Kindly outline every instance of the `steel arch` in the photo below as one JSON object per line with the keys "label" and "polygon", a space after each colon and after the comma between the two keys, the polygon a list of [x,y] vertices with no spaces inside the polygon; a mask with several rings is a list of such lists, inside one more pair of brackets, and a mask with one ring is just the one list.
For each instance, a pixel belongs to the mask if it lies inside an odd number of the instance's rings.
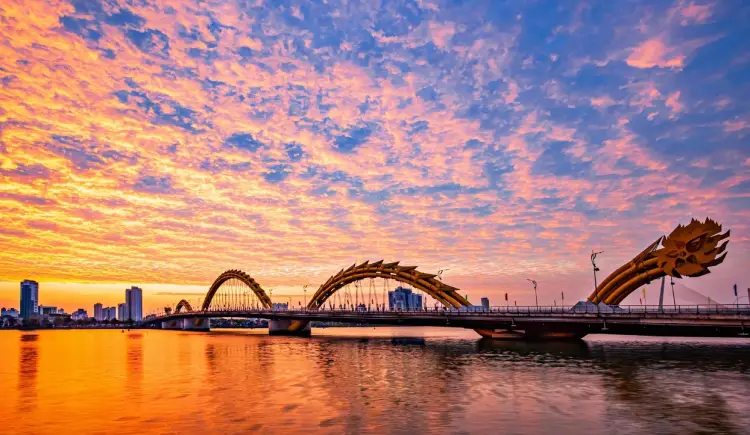
{"label": "steel arch", "polygon": [[192,312],[194,310],[193,309],[189,302],[184,299],[183,299],[178,302],[178,303],[175,308],[174,313],[180,313],[183,308],[188,312]]}
{"label": "steel arch", "polygon": [[215,281],[210,288],[203,302],[201,310],[205,311],[209,308],[212,300],[222,284],[231,279],[236,279],[242,282],[252,290],[258,298],[263,307],[268,308],[274,307],[270,298],[259,284],[251,277],[246,273],[240,270],[228,270],[221,274]]}
{"label": "steel arch", "polygon": [[400,266],[398,262],[386,263],[382,260],[372,263],[366,261],[360,265],[354,264],[347,269],[343,269],[328,279],[315,293],[306,307],[316,309],[323,305],[326,300],[343,287],[348,284],[370,278],[392,279],[412,286],[423,291],[447,307],[456,308],[463,306],[470,306],[469,302],[458,293],[459,289],[444,283],[437,279],[435,274],[424,273],[417,270],[417,266]]}

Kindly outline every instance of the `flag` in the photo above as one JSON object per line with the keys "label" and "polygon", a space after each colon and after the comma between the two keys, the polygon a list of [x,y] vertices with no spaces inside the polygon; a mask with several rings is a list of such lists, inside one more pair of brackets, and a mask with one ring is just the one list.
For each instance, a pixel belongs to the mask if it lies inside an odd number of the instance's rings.
{"label": "flag", "polygon": [[734,293],[735,297],[738,297],[738,292],[737,285],[735,282],[734,287]]}
{"label": "flag", "polygon": [[564,292],[561,292],[561,296],[564,301]]}
{"label": "flag", "polygon": [[508,293],[505,293],[505,300],[508,301]]}

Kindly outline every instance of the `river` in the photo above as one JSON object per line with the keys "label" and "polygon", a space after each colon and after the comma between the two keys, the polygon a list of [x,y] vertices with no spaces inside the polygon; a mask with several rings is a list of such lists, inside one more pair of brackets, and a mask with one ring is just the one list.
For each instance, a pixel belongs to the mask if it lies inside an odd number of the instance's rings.
{"label": "river", "polygon": [[37,434],[81,433],[92,434],[243,434],[247,433],[414,434],[429,433],[545,434],[750,433],[750,339],[701,340],[592,336],[578,343],[481,342],[473,331],[443,328],[337,328],[315,329],[311,338],[269,337],[264,330],[215,330],[209,333],[150,330],[72,330],[0,331],[0,433]]}

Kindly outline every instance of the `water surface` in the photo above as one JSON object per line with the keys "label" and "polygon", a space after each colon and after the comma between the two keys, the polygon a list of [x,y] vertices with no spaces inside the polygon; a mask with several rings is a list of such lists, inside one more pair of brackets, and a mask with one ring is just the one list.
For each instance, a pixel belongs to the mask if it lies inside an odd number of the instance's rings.
{"label": "water surface", "polygon": [[313,338],[269,337],[264,330],[216,330],[209,333],[148,330],[88,330],[0,331],[0,427],[3,433],[38,434],[79,433],[237,434],[244,433],[376,433],[380,434],[467,433],[641,434],[646,433],[750,433],[750,340],[691,340],[592,336],[583,342],[547,344],[487,342],[478,340],[473,331],[444,328],[316,328]]}

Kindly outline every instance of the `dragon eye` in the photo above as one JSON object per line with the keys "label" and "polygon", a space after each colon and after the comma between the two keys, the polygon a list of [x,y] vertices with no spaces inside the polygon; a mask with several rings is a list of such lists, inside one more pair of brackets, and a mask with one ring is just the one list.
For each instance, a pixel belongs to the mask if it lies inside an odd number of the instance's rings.
{"label": "dragon eye", "polygon": [[696,252],[700,250],[704,244],[705,240],[705,235],[701,235],[701,236],[690,241],[686,246],[686,250],[691,253],[692,253]]}

